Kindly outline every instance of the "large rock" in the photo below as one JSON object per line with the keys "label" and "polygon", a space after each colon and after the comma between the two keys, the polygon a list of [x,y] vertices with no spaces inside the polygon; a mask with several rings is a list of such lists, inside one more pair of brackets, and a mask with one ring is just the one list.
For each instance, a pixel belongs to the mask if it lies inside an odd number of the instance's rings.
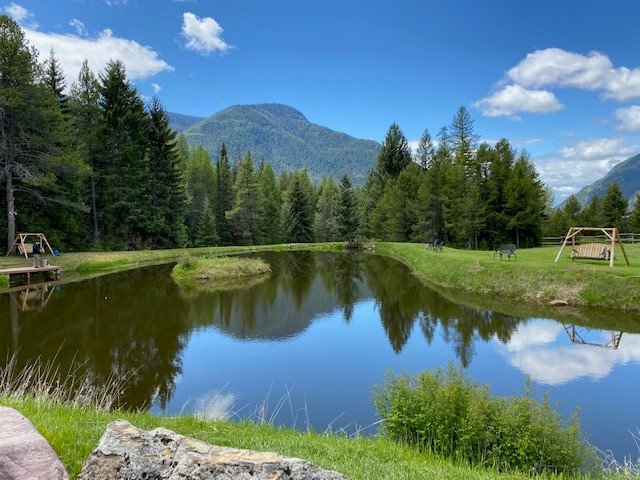
{"label": "large rock", "polygon": [[267,453],[213,446],[162,428],[146,431],[137,428],[125,421],[117,421],[109,424],[98,445],[85,463],[77,480],[123,480],[146,479],[179,480],[230,479],[273,480],[347,480],[343,475],[322,469],[306,461],[294,458],[283,457],[275,453]]}
{"label": "large rock", "polygon": [[14,409],[0,406],[0,479],[9,480],[67,480],[69,477],[63,465],[47,442],[28,419]]}

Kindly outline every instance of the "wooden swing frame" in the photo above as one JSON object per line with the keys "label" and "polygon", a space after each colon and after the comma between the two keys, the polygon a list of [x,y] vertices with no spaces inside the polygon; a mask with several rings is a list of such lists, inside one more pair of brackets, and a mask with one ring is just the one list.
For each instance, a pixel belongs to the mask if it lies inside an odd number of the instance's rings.
{"label": "wooden swing frame", "polygon": [[43,254],[47,247],[53,256],[55,255],[52,248],[49,243],[46,237],[43,233],[18,233],[13,243],[7,252],[6,257],[17,247],[19,252],[21,251],[25,258],[28,258],[27,244],[26,241],[28,237],[36,237],[38,242],[43,247]]}
{"label": "wooden swing frame", "polygon": [[609,266],[613,268],[615,253],[615,247],[616,243],[619,245],[624,257],[627,266],[631,266],[625,249],[621,239],[617,228],[589,227],[571,227],[568,232],[562,245],[555,259],[556,264],[559,260],[563,250],[569,241],[571,241],[572,249],[575,250],[576,242],[576,236],[583,232],[602,232],[610,241],[610,247],[611,249],[609,261]]}

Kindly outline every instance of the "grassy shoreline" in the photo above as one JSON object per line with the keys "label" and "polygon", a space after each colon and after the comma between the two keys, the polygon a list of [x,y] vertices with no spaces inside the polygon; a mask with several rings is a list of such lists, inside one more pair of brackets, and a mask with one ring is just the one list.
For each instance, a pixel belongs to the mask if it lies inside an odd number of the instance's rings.
{"label": "grassy shoreline", "polygon": [[[565,253],[558,264],[553,263],[558,247],[544,247],[519,250],[517,261],[502,261],[493,258],[492,252],[463,250],[445,248],[443,252],[426,251],[423,244],[395,243],[371,243],[371,250],[376,254],[392,257],[404,263],[427,284],[449,290],[459,296],[484,296],[500,302],[518,302],[534,308],[546,306],[552,299],[566,300],[571,306],[610,309],[640,313],[640,245],[626,245],[632,266],[625,266],[619,254],[612,269],[605,262],[591,261],[572,262]],[[63,268],[63,282],[76,281],[109,273],[147,266],[175,262],[186,256],[220,256],[265,251],[309,250],[314,251],[343,251],[343,243],[329,243],[264,245],[260,246],[192,248],[165,250],[69,253],[53,260]],[[23,258],[0,258],[0,268],[19,265],[28,265],[32,262]]]}
{"label": "grassy shoreline", "polygon": [[[441,458],[382,438],[347,438],[342,436],[300,432],[290,429],[244,422],[218,421],[200,419],[193,416],[162,416],[139,412],[106,412],[80,407],[73,407],[49,400],[0,398],[0,404],[14,408],[30,419],[48,441],[67,467],[72,478],[78,474],[84,461],[95,446],[110,420],[123,419],[144,430],[162,427],[217,445],[265,451],[274,451],[283,455],[304,458],[322,467],[339,471],[352,480],[415,479],[440,479],[457,480],[470,479],[523,480],[532,478],[524,474],[502,474],[490,468],[473,467]],[[535,478],[567,478],[543,475]]]}

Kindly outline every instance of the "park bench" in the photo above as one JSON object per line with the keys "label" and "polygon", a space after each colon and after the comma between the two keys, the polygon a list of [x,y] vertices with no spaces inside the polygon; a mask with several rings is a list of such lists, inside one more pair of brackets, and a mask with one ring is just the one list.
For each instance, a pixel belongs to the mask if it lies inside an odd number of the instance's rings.
{"label": "park bench", "polygon": [[606,260],[611,260],[611,246],[603,243],[584,243],[572,249],[571,258],[572,260],[579,259]]}
{"label": "park bench", "polygon": [[516,249],[517,249],[516,245],[512,244],[503,244],[498,247],[494,252],[494,256],[499,255],[501,261],[504,255],[507,255],[509,262],[512,255],[517,261],[516,253]]}
{"label": "park bench", "polygon": [[426,249],[429,250],[439,251],[443,251],[444,243],[444,241],[440,241],[436,240],[426,245]]}

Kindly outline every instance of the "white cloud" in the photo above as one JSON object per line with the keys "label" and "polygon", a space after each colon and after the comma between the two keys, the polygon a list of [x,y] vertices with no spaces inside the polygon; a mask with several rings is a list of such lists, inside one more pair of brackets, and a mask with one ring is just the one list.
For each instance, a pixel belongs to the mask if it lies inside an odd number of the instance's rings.
{"label": "white cloud", "polygon": [[557,151],[534,158],[534,162],[541,179],[553,190],[557,201],[561,201],[570,195],[576,192],[582,187],[595,181],[607,174],[614,166],[627,158],[634,152],[634,148],[624,143],[624,139],[616,138],[599,138],[575,142],[564,146]]}
{"label": "white cloud", "polygon": [[518,113],[548,113],[562,109],[563,107],[553,93],[545,90],[529,90],[517,85],[508,85],[494,93],[474,103],[474,106],[482,111],[483,115],[491,117],[505,116],[514,120],[519,120]]}
{"label": "white cloud", "polygon": [[75,18],[74,18],[69,21],[69,25],[73,27],[76,31],[78,35],[82,36],[86,36],[87,32],[85,26],[83,22]]}
{"label": "white cloud", "polygon": [[564,158],[572,158],[586,160],[601,160],[619,156],[623,156],[633,152],[632,148],[624,144],[624,140],[619,138],[601,138],[589,140],[581,141],[564,147],[559,151]]}
{"label": "white cloud", "polygon": [[150,47],[142,45],[133,40],[115,36],[110,29],[105,29],[95,37],[82,37],[70,34],[46,33],[30,28],[24,28],[28,40],[39,50],[42,60],[47,55],[50,49],[54,50],[63,67],[69,83],[75,81],[84,60],[88,60],[90,68],[96,72],[101,71],[110,60],[121,60],[125,65],[130,79],[144,79],[164,71],[172,71],[173,67],[159,57],[158,53]]}
{"label": "white cloud", "polygon": [[34,28],[38,25],[32,20],[34,16],[32,12],[30,12],[25,8],[17,4],[12,2],[3,9],[5,13],[6,13],[11,17],[17,22],[24,25],[30,26]]}
{"label": "white cloud", "polygon": [[185,47],[188,49],[205,55],[216,51],[225,52],[232,47],[224,41],[221,37],[223,30],[216,20],[210,17],[199,18],[194,14],[186,11],[183,15],[182,33],[186,40]]}
{"label": "white cloud", "polygon": [[614,113],[614,116],[619,123],[617,127],[620,130],[637,133],[640,133],[640,106],[634,105],[629,107],[617,109]]}
{"label": "white cloud", "polygon": [[526,88],[559,87],[569,87],[592,91],[598,90],[603,92],[604,97],[620,101],[626,101],[636,98],[640,98],[640,68],[615,67],[607,55],[597,52],[591,52],[586,55],[568,51],[558,48],[549,48],[530,53],[517,65],[509,70],[506,75],[509,80],[516,84]]}
{"label": "white cloud", "polygon": [[162,88],[159,84],[155,83],[152,83],[151,86],[155,94],[159,93]]}
{"label": "white cloud", "polygon": [[126,4],[128,0],[103,0],[105,4],[106,4],[109,6],[117,6],[124,5]]}

